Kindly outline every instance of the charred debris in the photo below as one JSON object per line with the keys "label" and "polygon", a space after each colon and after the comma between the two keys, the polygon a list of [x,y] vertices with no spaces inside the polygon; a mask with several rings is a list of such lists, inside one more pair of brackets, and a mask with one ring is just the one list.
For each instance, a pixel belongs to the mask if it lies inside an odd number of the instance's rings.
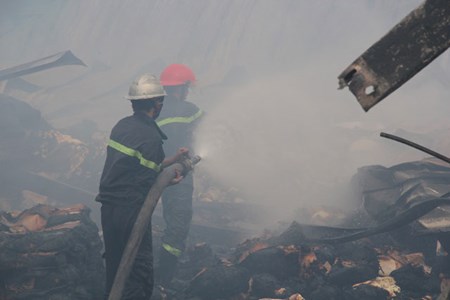
{"label": "charred debris", "polygon": [[103,280],[104,272],[103,261],[101,256],[102,242],[98,233],[98,228],[89,216],[89,208],[83,205],[73,206],[59,209],[48,205],[40,204],[19,213],[0,211],[0,274],[1,286],[0,299],[97,299],[101,299],[103,292]]}
{"label": "charred debris", "polygon": [[[434,199],[444,199],[450,188],[450,167],[441,161],[431,158],[425,160],[400,164],[388,168],[381,166],[367,166],[359,169],[352,180],[362,200],[358,208],[347,213],[338,226],[325,226],[326,218],[321,221],[322,225],[312,218],[293,222],[284,228],[237,243],[220,239],[220,234],[212,225],[208,232],[195,229],[171,289],[155,289],[155,299],[344,299],[447,299],[449,290],[448,277],[450,271],[449,250],[450,209]],[[104,268],[101,256],[102,245],[97,225],[91,220],[89,208],[84,205],[67,205],[62,200],[59,208],[46,204],[39,204],[20,212],[0,212],[0,269],[2,289],[1,299],[99,299],[102,289]],[[342,211],[326,209],[316,210],[323,215],[342,214]],[[154,229],[156,243],[161,232],[157,223]],[[223,223],[222,234],[226,237],[227,224]],[[414,212],[414,218],[405,218],[409,212]],[[216,240],[205,239],[216,234]],[[204,228],[208,228],[208,221],[204,220]],[[209,216],[213,215],[215,210],[209,210]],[[396,224],[392,228],[385,224]],[[424,204],[432,204],[423,209]]]}
{"label": "charred debris", "polygon": [[[288,224],[275,231],[242,241],[250,233],[236,224],[252,223],[264,213],[260,207],[220,201],[207,202],[197,201],[189,245],[170,289],[156,288],[153,299],[218,299],[227,300],[250,299],[328,300],[385,299],[450,299],[450,273],[450,209],[450,165],[433,158],[391,166],[366,166],[359,169],[352,180],[360,201],[353,211],[342,212],[337,209],[318,208],[314,214]],[[23,81],[18,76],[64,65],[85,65],[69,51],[57,54],[0,72],[4,93],[0,93],[0,198],[0,299],[101,299],[104,274],[101,235],[99,231],[97,209],[91,209],[104,154],[105,136],[94,134],[79,138],[55,129],[44,120],[39,112],[25,102],[7,95],[8,88],[37,89],[33,85]],[[339,76],[341,87],[348,86],[366,111],[418,72],[448,47],[448,3],[428,0]],[[407,58],[402,61],[415,64],[409,69],[387,74],[376,73],[380,60],[391,67],[394,63],[382,48],[388,46],[394,49],[399,36],[407,40],[418,36],[428,43],[441,43],[419,60]],[[343,215],[338,225],[327,226],[327,216],[318,221],[309,218],[317,213],[324,216]],[[155,250],[160,232],[161,215],[157,208],[153,217]],[[431,36],[419,26],[421,22],[437,27],[447,35]],[[425,46],[411,43],[407,54],[421,54]],[[208,199],[219,197],[209,194]],[[405,52],[393,51],[399,55]]]}

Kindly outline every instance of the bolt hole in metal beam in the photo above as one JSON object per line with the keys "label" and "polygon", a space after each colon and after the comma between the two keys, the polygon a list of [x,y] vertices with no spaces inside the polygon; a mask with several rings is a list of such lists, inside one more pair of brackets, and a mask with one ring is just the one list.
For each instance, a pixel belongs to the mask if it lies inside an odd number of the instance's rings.
{"label": "bolt hole in metal beam", "polygon": [[371,95],[375,93],[375,86],[371,85],[370,85],[366,87],[365,90],[365,94],[367,95]]}

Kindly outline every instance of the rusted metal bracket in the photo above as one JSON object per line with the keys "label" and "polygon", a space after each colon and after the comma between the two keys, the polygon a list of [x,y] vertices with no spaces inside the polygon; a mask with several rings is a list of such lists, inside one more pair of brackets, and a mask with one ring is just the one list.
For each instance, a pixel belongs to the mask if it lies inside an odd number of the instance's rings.
{"label": "rusted metal bracket", "polygon": [[427,0],[403,19],[384,36],[367,50],[338,76],[340,89],[348,86],[350,90],[356,97],[363,109],[367,111],[402,85],[447,49],[450,45],[450,2],[446,0]]}

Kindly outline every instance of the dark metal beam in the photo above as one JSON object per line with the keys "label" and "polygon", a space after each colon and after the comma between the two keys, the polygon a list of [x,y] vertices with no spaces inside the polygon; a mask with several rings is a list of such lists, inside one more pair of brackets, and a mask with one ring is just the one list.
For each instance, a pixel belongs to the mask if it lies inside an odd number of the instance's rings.
{"label": "dark metal beam", "polygon": [[355,95],[362,108],[367,111],[402,85],[447,49],[450,45],[450,0],[428,0],[413,11],[394,27],[383,37],[366,51],[338,76],[339,82],[339,88],[349,87],[350,91]]}

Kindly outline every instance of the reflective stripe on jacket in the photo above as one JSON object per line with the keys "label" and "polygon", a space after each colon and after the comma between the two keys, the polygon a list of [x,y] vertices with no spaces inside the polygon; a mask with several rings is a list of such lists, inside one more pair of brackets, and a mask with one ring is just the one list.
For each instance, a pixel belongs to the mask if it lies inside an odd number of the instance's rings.
{"label": "reflective stripe on jacket", "polygon": [[198,122],[204,114],[204,112],[191,102],[185,101],[177,101],[168,97],[164,101],[164,105],[160,115],[157,121],[158,126],[160,126],[168,136],[168,140],[164,144],[164,150],[167,155],[174,155],[180,147],[187,147],[192,149],[192,136]]}
{"label": "reflective stripe on jacket", "polygon": [[194,115],[187,117],[171,117],[163,119],[157,122],[157,124],[160,128],[161,127],[168,124],[175,123],[191,123],[200,117],[203,113],[203,111],[199,109]]}
{"label": "reflective stripe on jacket", "polygon": [[176,248],[171,246],[171,245],[164,243],[163,242],[162,246],[164,249],[173,255],[177,257],[181,256],[182,252],[182,250]]}
{"label": "reflective stripe on jacket", "polygon": [[160,172],[161,168],[161,164],[159,164],[159,165],[152,161],[145,159],[142,154],[138,151],[131,148],[125,146],[111,139],[110,139],[108,143],[108,146],[126,155],[137,158],[139,160],[140,164],[155,171],[156,172]]}
{"label": "reflective stripe on jacket", "polygon": [[160,166],[165,156],[162,146],[163,140],[167,138],[152,118],[142,112],[138,112],[131,116],[122,119],[112,129],[107,149],[107,155],[102,175],[100,182],[99,193],[96,200],[100,202],[121,205],[140,204],[144,201],[147,194],[154,182],[161,168]]}

